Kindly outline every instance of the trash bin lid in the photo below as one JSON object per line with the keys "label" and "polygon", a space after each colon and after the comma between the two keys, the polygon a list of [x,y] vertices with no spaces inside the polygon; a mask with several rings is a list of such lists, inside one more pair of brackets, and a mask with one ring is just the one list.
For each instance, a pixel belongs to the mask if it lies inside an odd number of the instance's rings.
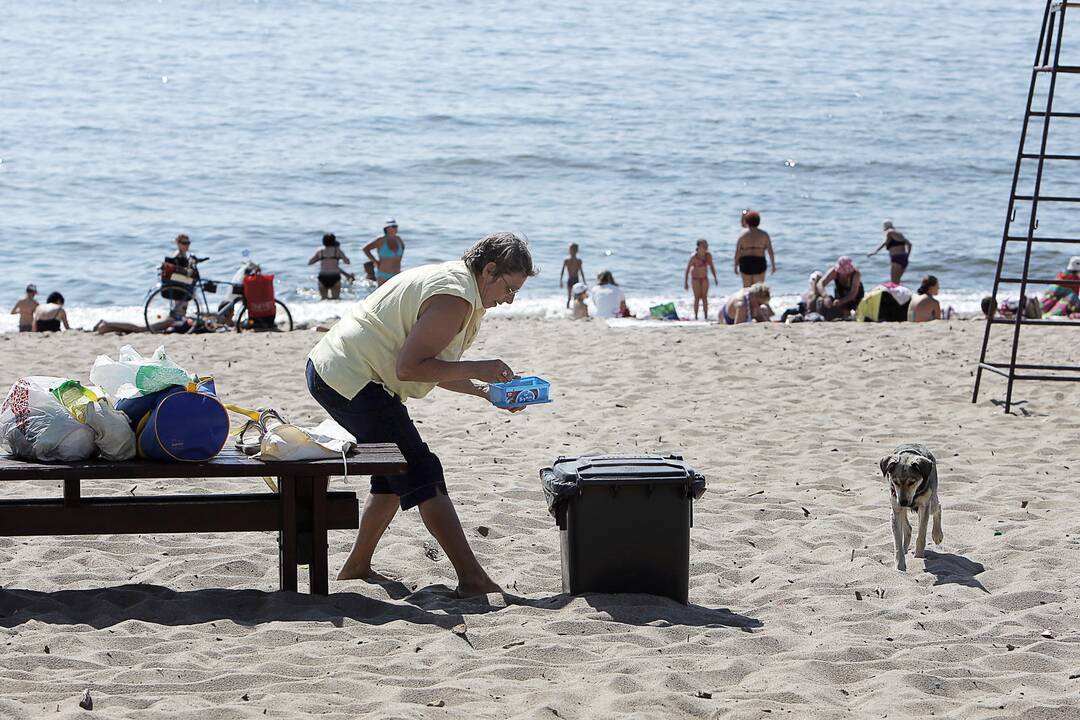
{"label": "trash bin lid", "polygon": [[561,502],[579,493],[582,487],[616,485],[684,485],[689,495],[696,499],[705,492],[706,480],[679,456],[643,455],[604,455],[557,458],[552,467],[541,470],[540,475],[549,510],[553,515]]}

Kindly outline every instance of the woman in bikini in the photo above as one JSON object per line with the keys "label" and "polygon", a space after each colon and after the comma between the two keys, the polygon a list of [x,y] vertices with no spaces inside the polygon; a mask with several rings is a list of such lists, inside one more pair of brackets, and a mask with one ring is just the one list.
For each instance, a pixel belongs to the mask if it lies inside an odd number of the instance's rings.
{"label": "woman in bikini", "polygon": [[[388,218],[384,224],[383,235],[375,239],[364,247],[363,251],[375,266],[376,283],[380,286],[400,272],[405,245],[403,241],[397,234],[398,226],[394,218]],[[372,254],[373,250],[378,250],[378,259]]]}
{"label": "woman in bikini", "polygon": [[46,304],[38,306],[34,312],[32,328],[33,332],[58,332],[62,329],[70,331],[70,327],[64,306],[64,296],[58,292],[53,292],[48,296]]}
{"label": "woman in bikini", "polygon": [[912,246],[905,236],[896,229],[891,221],[887,220],[883,224],[884,240],[872,253],[867,253],[867,257],[871,257],[884,248],[889,252],[891,265],[890,264],[891,283],[899,284],[908,264]]}
{"label": "woman in bikini", "polygon": [[684,289],[689,289],[689,282],[693,283],[694,308],[695,320],[699,318],[698,311],[699,304],[703,306],[704,317],[708,321],[708,292],[709,288],[708,271],[711,270],[714,282],[719,283],[712,256],[708,251],[708,242],[704,239],[698,239],[695,251],[690,257],[684,276]]}
{"label": "woman in bikini", "polygon": [[[737,241],[734,262],[735,275],[741,275],[744,288],[760,282],[764,282],[766,270],[771,266],[771,272],[775,273],[776,267],[773,247],[769,234],[759,229],[760,219],[759,213],[751,209],[747,209],[742,212],[741,224],[744,229]],[[769,261],[764,258],[767,252]]]}
{"label": "woman in bikini", "polygon": [[319,290],[321,299],[332,299],[336,300],[340,298],[340,283],[343,272],[340,267],[340,263],[351,264],[349,259],[340,248],[340,244],[333,233],[326,233],[322,238],[323,247],[316,252],[309,261],[308,266],[320,262],[318,277]]}
{"label": "woman in bikini", "polygon": [[730,325],[756,322],[767,322],[773,313],[768,304],[771,299],[771,293],[769,288],[765,283],[759,282],[741,289],[726,298],[721,308],[719,323]]}

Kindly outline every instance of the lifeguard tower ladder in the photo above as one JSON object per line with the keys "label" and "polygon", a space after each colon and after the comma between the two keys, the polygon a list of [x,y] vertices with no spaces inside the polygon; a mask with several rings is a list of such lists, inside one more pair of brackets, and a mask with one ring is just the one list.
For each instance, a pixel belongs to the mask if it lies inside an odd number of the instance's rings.
{"label": "lifeguard tower ladder", "polygon": [[[1080,112],[1057,112],[1053,106],[1056,82],[1059,74],[1080,74],[1080,66],[1060,65],[1061,49],[1067,9],[1080,10],[1080,1],[1047,0],[1034,62],[1020,140],[1012,180],[1012,185],[993,289],[995,308],[1001,285],[1019,285],[1019,302],[1015,319],[988,317],[977,368],[972,402],[977,402],[983,371],[1007,377],[1005,412],[1011,411],[1014,382],[1018,380],[1080,382],[1080,366],[1017,363],[1021,325],[1080,326],[1080,321],[1034,319],[1025,316],[1029,287],[1055,284],[1055,279],[1028,276],[1034,244],[1080,245],[1080,237],[1036,237],[1035,232],[1039,225],[1038,212],[1041,203],[1080,203],[1080,196],[1041,194],[1045,166],[1048,161],[1080,161],[1080,155],[1047,153],[1050,122],[1056,118],[1080,118]],[[992,327],[999,324],[1012,326],[1011,356],[1008,362],[995,362],[987,360],[987,351]],[[1008,247],[1016,243],[1024,244],[1023,271],[1019,276],[1003,274]],[[1013,234],[1011,225],[1016,221],[1017,203],[1029,203],[1025,234]],[[1035,164],[1033,189],[1030,194],[1018,193],[1021,172],[1031,164]],[[1044,109],[1034,110],[1037,83],[1043,77],[1049,77]],[[1038,150],[1029,152],[1026,147],[1029,133],[1039,137]]]}

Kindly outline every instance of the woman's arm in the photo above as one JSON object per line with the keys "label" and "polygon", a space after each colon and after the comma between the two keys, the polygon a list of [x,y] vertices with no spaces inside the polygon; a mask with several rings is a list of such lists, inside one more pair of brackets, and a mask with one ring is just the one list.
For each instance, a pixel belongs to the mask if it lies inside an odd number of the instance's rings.
{"label": "woman's arm", "polygon": [[689,259],[685,269],[684,276],[684,290],[689,288],[688,280],[691,268],[693,261],[694,255],[692,254]]}
{"label": "woman's arm", "polygon": [[65,330],[71,330],[66,313],[66,310],[62,309],[58,312],[58,316],[62,323]]}
{"label": "woman's arm", "polygon": [[363,247],[363,251],[370,261],[377,264],[377,261],[375,257],[372,253],[373,250],[380,247],[383,240],[381,237],[370,242]]}
{"label": "woman's arm", "polygon": [[833,281],[835,277],[835,269],[830,269],[818,282],[816,287],[817,291],[820,296],[828,296],[828,292],[827,290],[829,283]]}
{"label": "woman's arm", "polygon": [[738,239],[737,241],[734,258],[734,273],[739,276],[740,273],[739,262],[742,256],[745,233],[743,233]]}
{"label": "woman's arm", "polygon": [[347,264],[351,264],[350,260],[339,248],[339,260]]}
{"label": "woman's arm", "polygon": [[441,383],[475,379],[487,382],[501,382],[511,380],[514,372],[500,360],[478,361],[443,361],[437,357],[450,343],[463,326],[471,310],[470,302],[462,298],[450,295],[436,295],[424,303],[417,321],[409,333],[396,361],[396,371],[399,380],[409,382]]}
{"label": "woman's arm", "polygon": [[712,273],[714,281],[718,286],[719,282],[714,263],[711,253],[707,253],[707,260],[708,266]]}
{"label": "woman's arm", "polygon": [[771,241],[771,237],[765,232],[766,242],[766,248],[769,258],[770,272],[775,274],[776,268],[774,250]]}
{"label": "woman's arm", "polygon": [[451,391],[482,398],[489,399],[489,390],[488,385],[475,382],[471,380],[458,380],[439,383],[439,387]]}
{"label": "woman's arm", "polygon": [[307,264],[310,265],[314,264],[320,261],[322,257],[322,250],[320,249],[310,258]]}
{"label": "woman's arm", "polygon": [[887,236],[886,239],[881,242],[875,249],[874,251],[866,254],[867,258],[877,254],[881,249],[883,249],[887,242]]}

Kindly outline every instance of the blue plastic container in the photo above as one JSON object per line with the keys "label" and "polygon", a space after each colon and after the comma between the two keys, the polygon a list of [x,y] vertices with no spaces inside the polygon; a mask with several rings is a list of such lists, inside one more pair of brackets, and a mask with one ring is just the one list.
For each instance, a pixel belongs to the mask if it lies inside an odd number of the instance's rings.
{"label": "blue plastic container", "polygon": [[519,378],[505,383],[497,383],[489,385],[492,403],[499,407],[506,408],[547,403],[551,402],[549,395],[550,383],[536,376]]}

